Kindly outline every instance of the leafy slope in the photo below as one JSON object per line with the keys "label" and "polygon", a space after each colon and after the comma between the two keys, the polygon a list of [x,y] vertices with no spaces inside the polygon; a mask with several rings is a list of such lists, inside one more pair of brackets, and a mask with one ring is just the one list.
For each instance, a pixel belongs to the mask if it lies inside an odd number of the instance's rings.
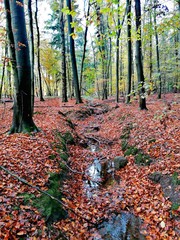
{"label": "leafy slope", "polygon": [[[52,142],[55,142],[54,129],[62,132],[71,131],[85,141],[95,138],[100,148],[99,152],[91,152],[89,148],[85,148],[78,144],[69,146],[69,167],[74,170],[69,172],[70,177],[64,183],[64,203],[78,214],[69,212],[69,218],[60,221],[53,224],[54,230],[50,231],[47,227],[39,211],[30,205],[25,204],[21,193],[29,193],[40,196],[36,190],[18,181],[0,169],[0,239],[55,239],[59,230],[65,232],[69,239],[101,239],[94,225],[87,222],[87,218],[93,224],[101,222],[112,213],[127,210],[133,212],[144,220],[142,231],[149,239],[178,239],[179,222],[174,218],[172,218],[171,203],[168,198],[164,197],[160,184],[154,183],[148,178],[149,173],[160,172],[164,174],[172,174],[180,171],[179,138],[179,121],[180,115],[177,95],[167,95],[163,100],[148,99],[148,111],[139,111],[136,100],[130,105],[119,104],[119,108],[115,108],[116,104],[110,101],[106,103],[112,110],[102,115],[91,115],[84,119],[78,119],[74,112],[90,105],[85,104],[75,105],[74,101],[64,104],[58,99],[49,99],[44,102],[35,101],[35,122],[42,131],[34,135],[16,134],[8,136],[2,133],[10,128],[11,117],[11,103],[6,104],[5,113],[3,106],[0,106],[0,116],[2,116],[0,130],[0,140],[1,144],[0,155],[0,165],[5,167],[30,183],[39,187],[43,190],[47,190],[47,183],[50,172],[59,172],[58,160],[62,161],[54,148],[52,150]],[[110,159],[124,154],[121,148],[121,136],[125,127],[132,125],[129,137],[129,144],[134,145],[152,158],[154,163],[149,166],[138,166],[134,164],[134,156],[128,156],[128,165],[115,173],[121,178],[120,183],[116,183],[105,188],[88,193],[88,189],[84,187],[84,181],[87,180],[86,169],[93,161],[95,157]],[[75,131],[71,128],[67,117],[57,113],[59,110],[64,113],[72,111],[71,119],[75,126]],[[89,131],[88,126],[99,126],[99,131]],[[55,160],[50,159],[52,155],[56,156]],[[179,209],[173,213],[179,215]]]}

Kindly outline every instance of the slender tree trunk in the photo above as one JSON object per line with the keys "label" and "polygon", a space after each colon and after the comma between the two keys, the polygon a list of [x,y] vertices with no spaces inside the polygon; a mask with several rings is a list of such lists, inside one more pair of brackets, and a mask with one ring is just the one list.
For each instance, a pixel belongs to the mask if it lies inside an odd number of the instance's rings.
{"label": "slender tree trunk", "polygon": [[154,25],[155,33],[156,49],[156,53],[157,63],[158,79],[159,86],[158,95],[158,99],[161,99],[162,87],[161,72],[160,67],[160,63],[159,48],[159,40],[157,30],[156,14],[156,10],[157,0],[155,0],[154,3],[155,6],[154,11]]}
{"label": "slender tree trunk", "polygon": [[35,19],[36,26],[37,32],[37,66],[38,70],[39,84],[39,85],[40,101],[44,101],[42,87],[42,81],[41,72],[40,57],[40,34],[38,22],[38,0],[36,0],[36,4]]}
{"label": "slender tree trunk", "polygon": [[95,47],[94,47],[92,39],[91,40],[91,45],[93,53],[93,63],[95,71],[96,80],[95,81],[96,85],[95,83],[98,97],[99,100],[100,98],[100,93],[98,80],[97,69],[97,64],[95,51]]}
{"label": "slender tree trunk", "polygon": [[[180,29],[178,29],[177,33],[175,35],[175,50],[176,66],[176,75],[174,85],[174,92],[176,93],[180,91],[180,89],[178,89],[179,86],[180,76],[179,72],[180,66],[179,62],[180,58],[180,46],[179,48],[180,42]],[[180,15],[180,0],[178,2],[178,12]]]}
{"label": "slender tree trunk", "polygon": [[[74,84],[76,97],[76,103],[82,103],[82,101],[79,86],[78,74],[77,69],[77,65],[75,53],[75,45],[73,37],[74,32],[74,28],[72,28],[71,23],[73,22],[71,13],[70,15],[69,13],[67,17],[68,21],[68,26],[70,41],[70,51],[72,67],[73,77]],[[70,11],[72,10],[71,5],[71,0],[66,0],[67,6]]]}
{"label": "slender tree trunk", "polygon": [[67,85],[66,68],[66,56],[65,39],[64,22],[64,15],[62,11],[61,11],[64,7],[64,0],[60,0],[60,27],[61,39],[62,59],[61,64],[62,70],[61,68],[62,74],[62,102],[66,102],[68,101],[67,94]]}
{"label": "slender tree trunk", "polygon": [[32,94],[31,92],[32,104],[32,113],[33,115],[34,107],[34,39],[33,22],[32,10],[32,6],[31,4],[32,0],[28,0],[28,11],[29,21],[30,37],[30,52],[31,68],[31,78],[32,76],[31,85],[32,85],[31,88]]}
{"label": "slender tree trunk", "polygon": [[138,80],[139,100],[139,106],[141,110],[147,109],[146,104],[145,90],[144,83],[145,83],[143,70],[142,55],[142,50],[141,33],[141,5],[140,0],[135,0],[135,4],[136,22],[136,31],[137,35],[136,46],[136,60],[137,76]]}
{"label": "slender tree trunk", "polygon": [[6,61],[8,49],[7,43],[5,43],[5,53],[3,63],[2,75],[1,79],[0,90],[0,100],[2,97],[2,92],[4,81],[5,71],[6,65]]}
{"label": "slender tree trunk", "polygon": [[[120,0],[118,0],[118,6],[117,4],[118,10],[118,28],[116,42],[116,102],[119,102],[119,51],[120,53],[119,48],[119,39],[121,34],[121,30],[124,23],[127,7],[126,8],[123,18],[122,23],[120,23],[120,15],[119,11],[120,5]],[[120,26],[121,24],[121,28]]]}
{"label": "slender tree trunk", "polygon": [[112,77],[112,38],[110,38],[110,51],[109,66],[109,74],[110,84],[109,82],[110,87],[109,92],[110,90],[110,96],[112,96],[112,86],[113,82]]}
{"label": "slender tree trunk", "polygon": [[[84,63],[86,51],[87,39],[88,27],[88,23],[86,22],[86,25],[84,34],[84,38],[83,51],[82,59],[81,63],[80,78],[80,92],[82,88],[82,79],[83,75]],[[90,13],[90,5],[91,7],[90,2],[90,0],[88,2],[88,7],[86,17],[86,21],[87,21],[89,17]]]}
{"label": "slender tree trunk", "polygon": [[131,86],[132,69],[132,48],[131,31],[131,0],[127,0],[127,34],[128,44],[127,42],[128,48],[128,69],[127,80],[128,84],[127,88],[128,88],[127,94],[127,98],[126,102],[129,103],[130,103]]}
{"label": "slender tree trunk", "polygon": [[[10,61],[8,61],[6,71],[7,78],[9,86],[8,96],[11,100],[12,98],[12,89],[11,76],[12,66],[10,65]],[[8,57],[9,55],[9,48],[8,50]]]}
{"label": "slender tree trunk", "polygon": [[[153,51],[152,44],[152,10],[149,10],[150,27],[151,29],[150,28],[150,33],[149,48],[149,81],[151,85],[151,89],[153,86],[152,73],[153,69],[153,65],[152,60],[153,53],[152,49]],[[151,7],[152,5],[152,0],[150,1]]]}

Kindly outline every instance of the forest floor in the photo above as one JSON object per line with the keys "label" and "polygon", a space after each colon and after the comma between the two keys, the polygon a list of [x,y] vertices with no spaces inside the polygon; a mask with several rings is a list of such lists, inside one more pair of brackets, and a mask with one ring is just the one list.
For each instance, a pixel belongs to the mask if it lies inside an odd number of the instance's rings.
{"label": "forest floor", "polygon": [[[145,239],[179,240],[180,231],[180,141],[180,96],[176,94],[166,94],[159,100],[153,95],[148,97],[147,102],[148,111],[139,111],[137,99],[129,105],[121,102],[117,104],[111,99],[104,101],[96,100],[86,100],[81,104],[75,104],[75,100],[71,100],[67,103],[62,103],[60,98],[47,99],[43,102],[35,100],[34,121],[41,132],[29,134],[18,134],[8,135],[6,130],[10,129],[12,118],[12,103],[0,104],[0,116],[1,120],[0,129],[0,240],[31,239],[61,239],[82,240],[119,239],[110,232],[106,232],[105,228],[115,215],[129,213],[138,218],[142,224],[138,225],[139,236],[143,235]],[[125,157],[128,161],[127,165],[117,170],[112,164],[117,156]],[[94,164],[96,160],[100,166],[99,174]],[[144,239],[140,237],[131,236],[131,239]],[[126,235],[121,235],[120,239],[128,239]],[[41,192],[43,191],[53,196],[52,198]],[[62,201],[64,212],[59,206]],[[92,165],[97,174],[92,173]],[[113,227],[118,228],[117,221]]]}

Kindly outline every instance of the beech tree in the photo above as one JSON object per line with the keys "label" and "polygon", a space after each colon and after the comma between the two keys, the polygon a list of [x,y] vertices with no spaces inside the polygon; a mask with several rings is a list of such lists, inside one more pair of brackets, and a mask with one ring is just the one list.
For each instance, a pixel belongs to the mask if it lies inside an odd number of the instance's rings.
{"label": "beech tree", "polygon": [[139,100],[139,106],[141,110],[147,109],[146,106],[145,89],[144,83],[145,83],[143,68],[142,57],[142,49],[141,32],[141,4],[140,0],[135,0],[135,5],[136,23],[136,34],[137,32],[136,41],[136,62],[137,74],[138,82]]}
{"label": "beech tree", "polygon": [[9,41],[9,45],[11,50],[11,59],[13,67],[14,83],[14,96],[13,117],[12,126],[10,130],[10,133],[30,132],[35,131],[39,131],[33,121],[32,114],[31,88],[31,68],[29,51],[29,47],[27,38],[25,18],[24,9],[24,4],[23,0],[17,1],[19,2],[8,0],[4,0],[5,10],[6,8],[7,32]]}
{"label": "beech tree", "polygon": [[74,29],[72,25],[73,19],[72,21],[71,8],[71,0],[66,0],[66,3],[69,10],[69,14],[67,15],[68,23],[68,27],[70,42],[70,50],[71,60],[73,76],[74,85],[75,89],[76,103],[82,103],[82,101],[80,91],[78,75],[76,59],[75,51],[74,36]]}
{"label": "beech tree", "polygon": [[64,7],[64,1],[62,0],[60,0],[60,26],[61,42],[61,48],[62,58],[61,62],[62,70],[61,68],[62,74],[62,102],[66,102],[68,101],[67,94],[67,85],[66,74],[67,76],[66,71],[66,55],[65,38],[65,32],[64,27],[65,29],[64,23],[65,19],[64,21],[64,12],[63,14],[62,10]]}

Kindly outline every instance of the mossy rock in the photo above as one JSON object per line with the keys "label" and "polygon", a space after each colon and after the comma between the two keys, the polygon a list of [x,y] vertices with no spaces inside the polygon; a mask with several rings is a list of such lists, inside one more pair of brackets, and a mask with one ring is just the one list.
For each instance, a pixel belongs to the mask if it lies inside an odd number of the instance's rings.
{"label": "mossy rock", "polygon": [[114,158],[114,166],[115,170],[118,170],[126,166],[128,162],[126,158],[122,156],[118,156]]}

